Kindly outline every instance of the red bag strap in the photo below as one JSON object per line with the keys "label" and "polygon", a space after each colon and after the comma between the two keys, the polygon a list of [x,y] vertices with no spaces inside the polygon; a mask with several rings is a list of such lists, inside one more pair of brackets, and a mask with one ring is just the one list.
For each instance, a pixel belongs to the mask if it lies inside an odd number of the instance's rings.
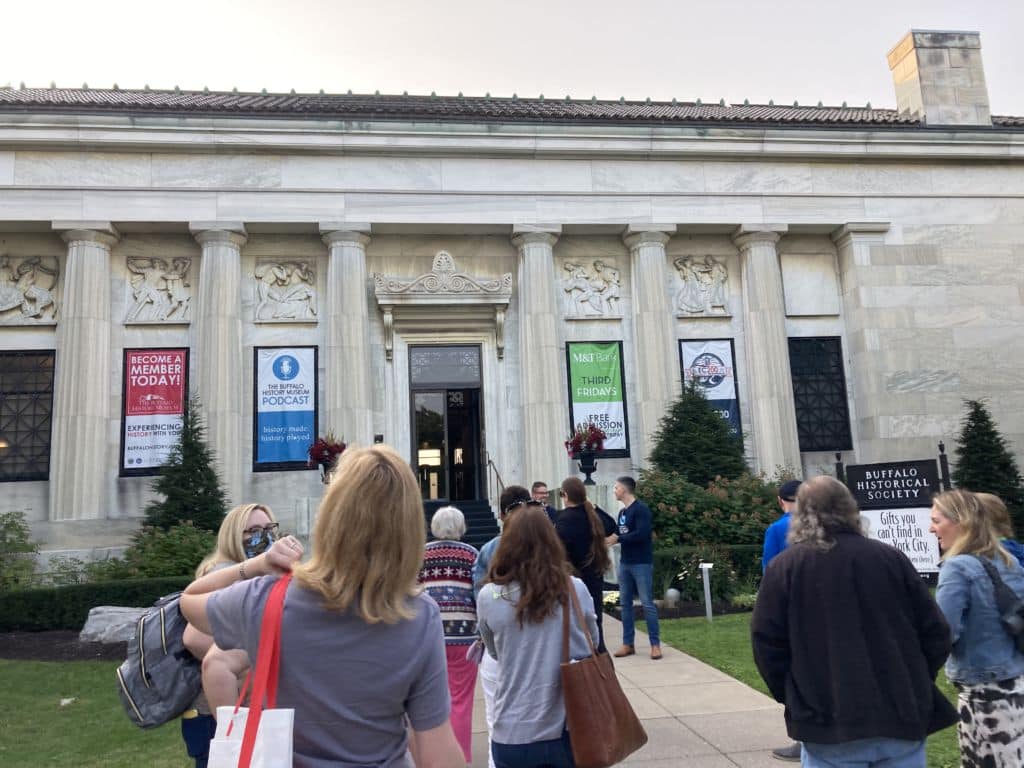
{"label": "red bag strap", "polygon": [[257,732],[265,701],[267,709],[276,706],[276,699],[280,660],[280,632],[285,594],[292,575],[287,572],[277,580],[268,597],[262,618],[260,639],[255,672],[253,676],[252,694],[237,768],[249,768],[253,754]]}

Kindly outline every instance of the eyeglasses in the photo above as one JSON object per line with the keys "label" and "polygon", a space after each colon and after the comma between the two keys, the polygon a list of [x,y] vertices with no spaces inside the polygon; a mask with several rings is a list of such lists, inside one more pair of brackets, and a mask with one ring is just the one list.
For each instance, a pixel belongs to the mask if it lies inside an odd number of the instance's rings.
{"label": "eyeglasses", "polygon": [[523,500],[517,501],[507,506],[503,511],[504,514],[508,514],[511,511],[521,506],[532,506],[543,507],[545,503],[531,499],[529,500]]}
{"label": "eyeglasses", "polygon": [[274,534],[279,528],[279,524],[275,522],[276,523],[271,523],[265,526],[257,526],[243,530],[243,533],[247,536],[251,536],[256,535],[262,532]]}

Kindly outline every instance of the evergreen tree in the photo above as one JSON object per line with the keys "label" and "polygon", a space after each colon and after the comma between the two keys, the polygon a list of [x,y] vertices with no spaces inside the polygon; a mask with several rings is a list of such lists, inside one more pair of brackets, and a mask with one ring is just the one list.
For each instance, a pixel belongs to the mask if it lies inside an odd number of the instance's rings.
{"label": "evergreen tree", "polygon": [[1017,535],[1024,535],[1024,484],[1013,455],[1008,448],[1005,440],[1000,434],[983,402],[968,399],[965,403],[967,409],[955,451],[956,466],[952,473],[953,480],[956,486],[972,491],[992,493],[1000,497],[1006,504]]}
{"label": "evergreen tree", "polygon": [[198,398],[193,396],[186,405],[179,443],[171,452],[151,488],[164,499],[151,502],[146,509],[145,524],[166,530],[189,519],[198,528],[217,532],[226,512],[226,497],[215,469],[213,452],[205,441],[205,429],[201,416]]}
{"label": "evergreen tree", "polygon": [[684,386],[683,391],[660,421],[658,431],[654,437],[654,448],[649,457],[655,469],[664,472],[676,472],[689,482],[704,487],[716,477],[736,478],[748,470],[744,460],[742,437],[732,434],[729,423],[714,409],[697,386],[692,382]]}

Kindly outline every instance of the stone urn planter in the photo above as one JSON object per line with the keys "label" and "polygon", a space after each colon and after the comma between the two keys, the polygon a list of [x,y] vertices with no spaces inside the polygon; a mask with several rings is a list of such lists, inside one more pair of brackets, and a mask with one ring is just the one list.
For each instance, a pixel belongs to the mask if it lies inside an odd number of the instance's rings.
{"label": "stone urn planter", "polygon": [[596,485],[591,476],[596,470],[596,451],[592,449],[583,449],[577,453],[579,470],[585,475],[584,485]]}

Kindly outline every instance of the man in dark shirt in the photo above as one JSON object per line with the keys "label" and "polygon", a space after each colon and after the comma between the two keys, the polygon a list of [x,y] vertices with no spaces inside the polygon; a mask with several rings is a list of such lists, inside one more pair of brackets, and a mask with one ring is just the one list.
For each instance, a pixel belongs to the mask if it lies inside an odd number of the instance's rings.
{"label": "man in dark shirt", "polygon": [[635,654],[633,604],[634,594],[639,594],[648,631],[651,659],[662,659],[657,611],[653,598],[653,544],[650,508],[635,497],[636,482],[631,476],[621,476],[615,483],[613,489],[615,498],[625,505],[618,515],[617,532],[606,538],[610,547],[618,542],[621,546],[619,573],[620,602],[622,610],[623,645],[613,656],[623,657]]}
{"label": "man in dark shirt", "polygon": [[531,496],[533,500],[539,502],[544,505],[545,510],[548,516],[553,522],[557,520],[557,510],[549,504],[549,492],[547,484],[542,481],[535,481],[531,486]]}

